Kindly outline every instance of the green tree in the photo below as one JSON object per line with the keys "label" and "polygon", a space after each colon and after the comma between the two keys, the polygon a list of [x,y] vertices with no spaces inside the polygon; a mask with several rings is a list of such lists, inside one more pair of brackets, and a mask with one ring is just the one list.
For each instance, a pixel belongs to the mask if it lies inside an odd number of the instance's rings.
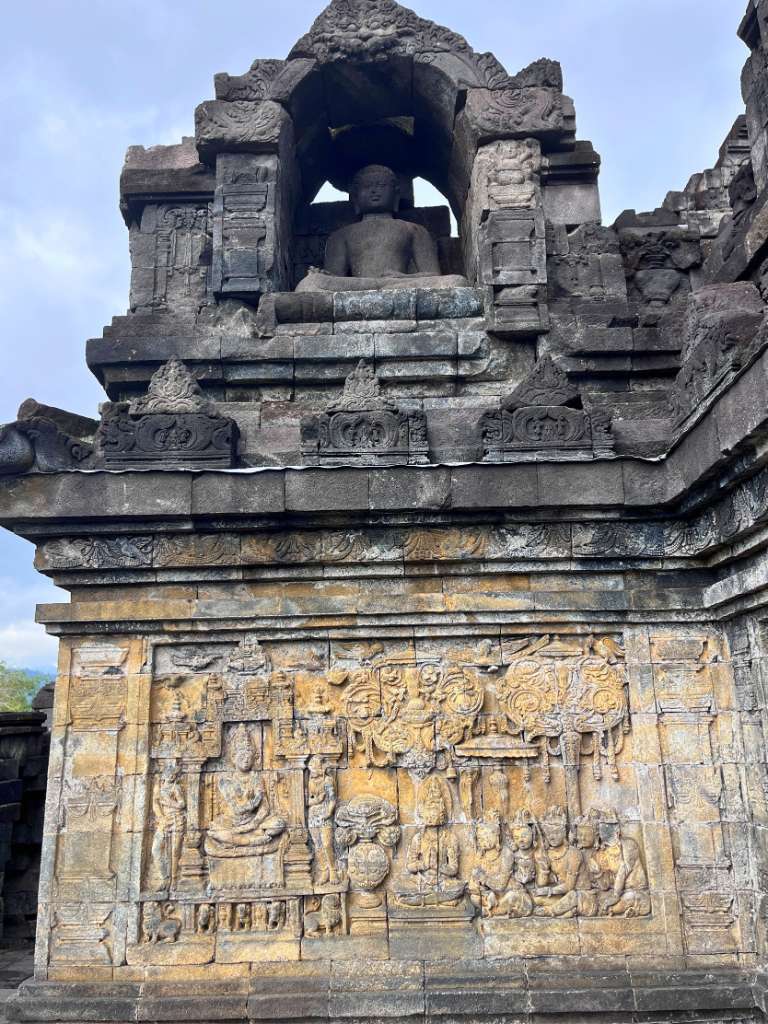
{"label": "green tree", "polygon": [[38,690],[54,677],[43,672],[33,672],[25,669],[11,668],[4,662],[0,660],[0,713],[4,712],[25,711],[30,710],[31,702]]}

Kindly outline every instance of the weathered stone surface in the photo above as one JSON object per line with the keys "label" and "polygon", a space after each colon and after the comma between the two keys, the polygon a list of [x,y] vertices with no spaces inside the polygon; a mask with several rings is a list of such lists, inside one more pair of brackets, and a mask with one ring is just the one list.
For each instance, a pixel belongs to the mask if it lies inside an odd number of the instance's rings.
{"label": "weathered stone surface", "polygon": [[683,418],[701,405],[718,385],[747,362],[759,343],[764,317],[764,305],[756,287],[749,282],[737,282],[730,284],[717,284],[707,285],[691,295],[681,316],[671,321],[667,327],[668,331],[682,328],[682,365],[676,381],[673,402],[677,418]]}
{"label": "weathered stone surface", "polygon": [[[747,118],[732,127],[716,163],[650,213],[625,212],[611,229],[599,224],[598,154],[574,137],[574,115],[557,62],[541,59],[511,78],[495,58],[390,0],[334,0],[286,60],[257,60],[243,76],[217,75],[214,98],[198,108],[196,141],[129,153],[121,185],[132,255],[131,309],[88,346],[88,361],[109,394],[93,451],[95,422],[29,401],[0,435],[0,522],[37,544],[36,565],[72,598],[40,606],[37,618],[61,640],[39,895],[36,979],[11,1002],[12,1019],[33,1021],[462,1019],[476,1021],[756,1021],[764,1011],[766,860],[765,688],[768,489],[768,337],[763,329],[767,224],[761,147],[763,0],[741,29],[751,48]],[[450,198],[459,238],[445,208],[414,209],[413,179],[428,178]],[[324,180],[351,190],[354,203],[311,203]],[[17,803],[0,750],[0,782],[12,818]],[[0,820],[0,861],[9,839]]]}
{"label": "weathered stone surface", "polygon": [[279,104],[267,100],[260,102],[236,101],[226,102],[215,100],[205,102],[198,107],[195,113],[196,139],[198,150],[202,157],[209,159],[219,152],[228,151],[252,153],[279,152],[292,132],[291,120],[287,113]]}
{"label": "weathered stone surface", "polygon": [[236,455],[237,427],[234,421],[221,415],[210,401],[205,398],[200,387],[181,361],[173,358],[153,375],[146,395],[129,403],[105,403],[102,409],[102,419],[97,438],[106,468],[149,467],[154,465],[185,466],[191,468],[232,466]]}
{"label": "weathered stone surface", "polygon": [[429,461],[425,417],[421,412],[404,413],[382,393],[380,383],[370,367],[361,359],[356,369],[347,377],[342,396],[331,403],[326,412],[303,418],[301,424],[301,440],[303,460],[312,465],[383,465],[425,464]]}

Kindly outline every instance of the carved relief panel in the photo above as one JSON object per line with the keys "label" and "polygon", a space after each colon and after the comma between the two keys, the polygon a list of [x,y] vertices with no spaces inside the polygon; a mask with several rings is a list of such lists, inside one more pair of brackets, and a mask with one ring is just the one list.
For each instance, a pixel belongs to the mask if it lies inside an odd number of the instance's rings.
{"label": "carved relief panel", "polygon": [[739,942],[739,898],[734,882],[721,750],[729,740],[727,716],[718,722],[718,701],[728,688],[716,637],[653,633],[647,642],[652,699],[637,682],[637,641],[630,660],[622,633],[535,633],[446,639],[272,640],[241,633],[238,640],[85,644],[74,651],[65,705],[54,871],[46,902],[50,932],[45,965],[52,972],[77,963],[154,966],[366,955],[393,959],[415,957],[428,939],[439,957],[514,956],[529,948],[571,953],[576,941],[603,953],[627,941],[636,952],[681,951],[662,909],[676,888],[689,952],[728,952]]}
{"label": "carved relief panel", "polygon": [[541,145],[534,137],[517,140],[499,141],[480,147],[474,161],[463,226],[466,263],[472,276],[481,284],[492,285],[494,289],[494,317],[496,329],[508,333],[548,330],[546,248],[546,237],[540,178],[542,164]]}
{"label": "carved relief panel", "polygon": [[73,649],[65,658],[69,671],[57,684],[57,705],[47,799],[47,820],[40,891],[41,918],[49,923],[50,933],[36,950],[37,964],[49,962],[51,973],[74,964],[108,965],[121,962],[124,955],[124,914],[118,902],[125,897],[129,872],[132,825],[131,800],[134,792],[137,697],[136,671],[143,643],[92,639]]}
{"label": "carved relief panel", "polygon": [[650,645],[673,848],[686,947],[691,954],[733,951],[739,947],[738,910],[730,832],[723,821],[727,807],[725,791],[734,738],[731,712],[718,713],[718,693],[723,657],[720,639],[705,634],[677,635],[651,634]]}
{"label": "carved relief panel", "polygon": [[131,289],[131,310],[187,310],[193,313],[204,299],[208,288],[211,260],[211,221],[209,204],[202,202],[192,204],[176,204],[147,205],[142,213],[140,226],[132,228],[130,242],[132,266]]}
{"label": "carved relief panel", "polygon": [[283,242],[278,253],[277,239],[285,213],[287,198],[283,193],[279,161],[275,155],[223,154],[217,158],[217,183],[213,207],[213,255],[212,288],[216,295],[257,295],[288,286],[287,276],[291,258],[285,242],[291,232],[282,231]]}

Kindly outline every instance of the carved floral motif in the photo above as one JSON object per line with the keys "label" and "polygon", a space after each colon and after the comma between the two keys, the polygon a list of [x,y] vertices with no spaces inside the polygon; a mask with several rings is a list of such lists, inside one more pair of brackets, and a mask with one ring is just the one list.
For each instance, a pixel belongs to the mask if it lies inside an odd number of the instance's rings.
{"label": "carved floral motif", "polygon": [[213,405],[204,395],[196,380],[181,360],[174,356],[154,373],[150,381],[146,395],[131,401],[127,410],[133,415],[140,415],[148,413],[212,413]]}
{"label": "carved floral motif", "polygon": [[196,136],[199,144],[206,146],[225,144],[246,146],[250,144],[277,144],[288,116],[280,105],[268,100],[260,102],[235,101],[229,102],[215,100],[203,102],[195,111]]}
{"label": "carved floral motif", "polygon": [[153,374],[146,395],[130,402],[104,403],[97,439],[107,468],[123,468],[155,464],[164,464],[190,466],[229,467],[234,462],[238,432],[235,421],[220,414],[212,403],[206,399],[194,378],[183,364],[175,357]]}
{"label": "carved floral motif", "polygon": [[567,406],[581,404],[581,394],[569,382],[566,374],[548,357],[544,357],[510,395],[502,401],[501,408],[489,410],[481,416],[480,425],[485,461],[516,461],[541,452],[560,458],[586,458],[611,456],[614,448],[610,414],[602,410],[588,411]]}
{"label": "carved floral motif", "polygon": [[358,366],[347,378],[342,396],[329,405],[326,412],[303,418],[301,422],[301,444],[304,461],[312,464],[343,465],[347,464],[370,465],[418,464],[428,462],[428,447],[425,415],[418,412],[403,412],[382,393],[380,384],[371,367],[361,360]]}

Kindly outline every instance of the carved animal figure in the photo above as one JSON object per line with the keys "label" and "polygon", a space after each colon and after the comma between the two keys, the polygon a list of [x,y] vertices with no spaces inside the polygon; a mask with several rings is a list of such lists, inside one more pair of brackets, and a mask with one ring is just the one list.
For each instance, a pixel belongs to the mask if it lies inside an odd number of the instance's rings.
{"label": "carved animal figure", "polygon": [[285,917],[285,908],[283,903],[279,901],[272,901],[269,905],[267,923],[267,930],[271,931],[278,930],[282,927]]}
{"label": "carved animal figure", "polygon": [[236,919],[235,926],[236,930],[249,930],[251,922],[250,906],[247,904],[241,903],[236,906]]}
{"label": "carved animal figure", "polygon": [[304,928],[306,937],[331,936],[340,925],[342,921],[340,898],[337,894],[327,894],[322,898],[319,910],[307,912],[304,917]]}
{"label": "carved animal figure", "polygon": [[156,905],[150,910],[148,920],[145,926],[148,942],[152,944],[163,942],[176,942],[182,927],[181,922],[178,918],[171,916],[174,908],[172,904]]}
{"label": "carved animal figure", "polygon": [[215,931],[215,918],[212,906],[209,904],[203,904],[198,908],[197,921],[197,930],[199,934],[205,934]]}

